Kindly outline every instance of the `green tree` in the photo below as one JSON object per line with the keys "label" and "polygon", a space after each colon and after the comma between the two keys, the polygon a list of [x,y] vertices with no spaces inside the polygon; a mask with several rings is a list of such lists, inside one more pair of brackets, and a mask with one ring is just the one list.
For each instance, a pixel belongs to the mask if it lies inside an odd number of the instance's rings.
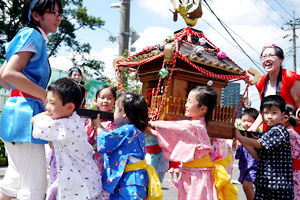
{"label": "green tree", "polygon": [[[58,53],[61,47],[64,46],[65,50],[71,50],[73,58],[72,59],[73,65],[81,68],[87,77],[92,77],[97,80],[103,80],[107,78],[102,75],[103,69],[103,62],[94,57],[88,56],[91,50],[91,45],[88,43],[83,43],[78,41],[76,35],[76,31],[83,29],[88,29],[95,30],[100,28],[106,23],[101,18],[92,16],[87,13],[87,9],[83,5],[83,0],[62,0],[64,8],[64,16],[62,19],[61,24],[56,33],[49,36],[48,51],[49,57],[54,56]],[[21,23],[21,16],[24,0],[10,0],[8,1],[0,0],[0,10],[1,8],[0,17],[0,58],[5,58],[4,44],[12,39],[19,29],[23,27]],[[114,38],[112,35],[109,38],[112,42]]]}

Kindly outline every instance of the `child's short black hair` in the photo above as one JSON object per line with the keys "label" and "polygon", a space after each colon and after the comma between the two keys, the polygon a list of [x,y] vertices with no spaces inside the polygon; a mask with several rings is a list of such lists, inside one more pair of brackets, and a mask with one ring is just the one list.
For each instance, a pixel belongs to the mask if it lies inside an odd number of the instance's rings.
{"label": "child's short black hair", "polygon": [[127,118],[135,125],[135,127],[142,131],[144,131],[148,125],[148,119],[149,121],[148,115],[147,104],[143,96],[138,95],[134,93],[128,92],[123,92],[118,95],[117,101],[118,100],[120,105],[119,106],[123,108],[125,113],[126,113]]}
{"label": "child's short black hair", "polygon": [[81,89],[79,85],[75,80],[65,77],[63,78],[61,78],[51,83],[48,87],[48,91],[51,91],[59,95],[62,101],[63,105],[64,105],[69,102],[74,103],[75,107],[74,111],[75,110],[80,107],[83,97],[81,93]]}
{"label": "child's short black hair", "polygon": [[271,96],[264,97],[262,100],[260,108],[260,112],[262,113],[265,108],[269,110],[273,108],[271,107],[278,107],[282,113],[283,112],[285,111],[285,105],[286,105],[285,101],[281,96],[277,95],[269,95]]}
{"label": "child's short black hair", "polygon": [[96,98],[95,96],[96,100],[100,94],[102,90],[108,88],[110,90],[116,100],[116,90],[118,90],[114,87],[106,85],[102,85],[104,86],[100,86],[96,93]]}
{"label": "child's short black hair", "polygon": [[198,107],[202,106],[203,105],[207,106],[207,112],[205,118],[206,123],[210,120],[212,116],[213,110],[215,108],[217,101],[217,94],[215,90],[208,86],[197,86],[190,91],[192,91],[196,93],[196,97],[198,102]]}
{"label": "child's short black hair", "polygon": [[296,116],[296,109],[294,109],[294,107],[292,105],[288,104],[286,104],[285,109],[285,115],[289,116],[289,122],[291,126],[296,127],[298,122],[295,116]]}
{"label": "child's short black hair", "polygon": [[254,108],[246,108],[242,111],[241,116],[247,115],[252,116],[254,120],[258,117],[259,113],[258,110],[257,110]]}

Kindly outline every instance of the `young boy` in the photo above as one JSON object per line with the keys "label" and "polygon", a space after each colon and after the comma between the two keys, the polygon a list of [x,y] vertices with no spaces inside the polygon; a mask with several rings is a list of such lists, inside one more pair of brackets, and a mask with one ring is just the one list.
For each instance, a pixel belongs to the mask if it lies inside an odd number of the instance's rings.
{"label": "young boy", "polygon": [[[249,154],[245,147],[241,145],[237,150],[237,152],[235,158],[240,160],[239,161],[239,168],[240,172],[239,181],[243,185],[243,189],[247,198],[247,200],[253,200],[254,198],[254,190],[253,183],[255,179],[256,175],[257,165],[258,164],[256,160]],[[258,117],[259,113],[256,109],[252,108],[247,108],[242,112],[241,117],[241,126],[243,130],[247,130],[253,124],[257,117]]]}
{"label": "young boy", "polygon": [[285,113],[285,102],[282,97],[275,95],[271,95],[264,98],[261,103],[260,110],[264,122],[268,128],[258,139],[249,138],[242,136],[240,132],[236,129],[236,137],[256,160],[258,160],[258,166],[256,178],[254,183],[256,187],[255,198],[256,200],[261,199],[286,199],[292,200],[294,199],[293,186],[293,169],[291,153],[291,147],[289,134],[281,123]]}
{"label": "young boy", "polygon": [[[75,110],[81,105],[82,99],[81,90],[78,84],[73,80],[69,78],[62,78],[57,80],[48,86],[46,112],[37,115],[32,119],[33,129],[33,137],[49,141],[52,141],[55,153],[57,172],[57,179],[50,187],[47,194],[47,200],[52,199],[65,199],[80,200],[84,199],[91,200],[98,199],[102,189],[101,177],[97,166],[92,157],[93,153],[93,148],[88,142],[83,122],[80,117],[76,114]],[[55,191],[57,186],[57,196]]]}

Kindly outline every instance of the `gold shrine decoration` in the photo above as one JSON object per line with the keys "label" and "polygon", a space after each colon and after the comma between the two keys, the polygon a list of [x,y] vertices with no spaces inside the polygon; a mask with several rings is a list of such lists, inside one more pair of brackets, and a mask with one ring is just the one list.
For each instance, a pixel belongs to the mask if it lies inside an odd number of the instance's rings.
{"label": "gold shrine decoration", "polygon": [[175,0],[171,0],[171,2],[173,6],[175,11],[173,13],[173,20],[176,21],[177,21],[177,14],[179,13],[183,18],[185,22],[188,26],[195,26],[197,22],[198,18],[200,18],[201,17],[203,13],[202,11],[201,2],[203,0],[178,0],[180,1]]}

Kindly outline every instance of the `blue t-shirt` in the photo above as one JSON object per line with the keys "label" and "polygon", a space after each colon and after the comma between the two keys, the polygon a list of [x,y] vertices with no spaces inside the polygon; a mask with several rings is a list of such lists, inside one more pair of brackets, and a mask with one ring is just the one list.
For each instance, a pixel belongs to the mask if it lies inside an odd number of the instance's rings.
{"label": "blue t-shirt", "polygon": [[[32,137],[32,126],[30,122],[33,116],[45,110],[43,103],[39,99],[24,97],[10,97],[4,105],[1,117],[0,132],[0,136],[4,141],[11,142],[24,142],[31,143],[44,144],[47,142]],[[33,28],[26,27],[20,30],[12,40],[6,46],[6,61],[9,62],[10,58],[17,53],[24,51],[25,47],[32,46],[36,51],[33,57],[22,71],[25,76],[40,87],[46,88],[49,80],[51,70],[49,64],[47,54],[46,43],[41,33]],[[13,90],[14,86],[10,85]]]}

